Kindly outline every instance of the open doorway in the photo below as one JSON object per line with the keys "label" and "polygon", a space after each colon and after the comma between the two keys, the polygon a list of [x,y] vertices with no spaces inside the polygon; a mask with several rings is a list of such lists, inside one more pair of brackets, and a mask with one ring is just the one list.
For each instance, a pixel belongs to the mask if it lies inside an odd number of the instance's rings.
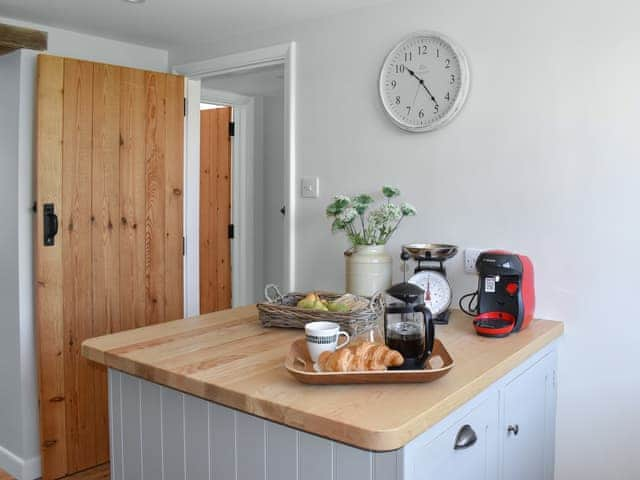
{"label": "open doorway", "polygon": [[[200,191],[200,103],[231,107],[235,132],[231,140],[231,222],[234,227],[234,237],[231,241],[232,307],[251,304],[263,298],[264,284],[270,282],[279,283],[283,291],[295,290],[294,267],[294,243],[296,198],[294,185],[295,171],[295,42],[283,44],[174,67],[173,71],[188,77],[187,84],[185,189],[185,316],[200,314]],[[266,76],[277,81],[277,93],[269,87]],[[280,119],[266,121],[277,117],[271,114],[276,104]],[[273,143],[268,140],[280,136],[281,142]],[[280,159],[279,165],[274,165],[270,158]],[[265,238],[265,225],[272,234]]]}
{"label": "open doorway", "polygon": [[[232,107],[222,108],[201,112],[201,175],[208,175],[202,164],[208,160],[204,156],[224,155],[226,151],[224,132],[230,109],[244,110],[247,115],[244,122],[231,124],[230,133],[238,143],[250,146],[246,149],[243,159],[234,150],[231,155],[232,173],[247,176],[252,172],[252,186],[250,194],[243,198],[232,195],[232,214],[234,221],[247,216],[251,222],[249,244],[250,256],[241,255],[235,248],[231,268],[240,267],[243,262],[250,262],[247,268],[249,275],[240,285],[247,300],[252,303],[261,299],[265,284],[269,283],[284,286],[284,234],[286,210],[284,167],[284,67],[281,63],[201,78],[201,101],[210,106],[225,101]],[[211,212],[202,211],[220,203],[220,197],[227,193],[223,167],[211,183],[217,191],[218,202],[207,202],[206,183],[201,182],[201,266],[204,258],[210,256],[202,248],[210,236],[224,226],[224,216],[217,212],[218,225],[207,231],[207,220],[212,218]],[[211,283],[211,275],[201,269],[201,297],[225,299],[226,289],[224,259],[217,254],[218,282]],[[232,174],[232,193],[240,189],[239,179]],[[229,229],[230,237],[235,236],[236,224],[231,222]],[[209,117],[218,119],[212,132]],[[220,241],[213,241],[212,246],[220,250]],[[211,145],[211,138],[218,139],[217,144]],[[240,168],[244,160],[247,168]],[[219,308],[228,308],[222,303]],[[210,311],[201,309],[201,314]]]}

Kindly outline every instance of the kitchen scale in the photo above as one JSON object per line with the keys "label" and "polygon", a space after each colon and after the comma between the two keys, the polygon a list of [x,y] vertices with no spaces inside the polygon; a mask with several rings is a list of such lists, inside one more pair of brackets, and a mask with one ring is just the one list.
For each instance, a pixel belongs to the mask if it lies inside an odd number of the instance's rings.
{"label": "kitchen scale", "polygon": [[434,324],[448,324],[452,297],[451,287],[447,279],[444,262],[457,254],[459,248],[453,245],[439,244],[415,243],[402,246],[401,258],[405,264],[407,260],[412,259],[417,263],[413,276],[409,277],[409,282],[418,286],[424,290],[424,304],[431,311]]}

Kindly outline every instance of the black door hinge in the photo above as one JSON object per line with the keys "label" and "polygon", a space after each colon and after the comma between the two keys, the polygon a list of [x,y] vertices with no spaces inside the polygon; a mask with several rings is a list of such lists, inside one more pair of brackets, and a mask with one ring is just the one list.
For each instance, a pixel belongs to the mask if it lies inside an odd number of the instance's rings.
{"label": "black door hinge", "polygon": [[182,256],[185,256],[186,248],[186,240],[184,236],[183,235],[182,242]]}
{"label": "black door hinge", "polygon": [[187,112],[187,98],[184,98],[183,101],[183,114],[186,118]]}
{"label": "black door hinge", "polygon": [[230,137],[234,137],[235,135],[235,122],[231,121],[233,122],[229,122],[229,135]]}
{"label": "black door hinge", "polygon": [[230,239],[234,239],[235,233],[235,229],[233,224],[229,224],[228,227],[228,238]]}
{"label": "black door hinge", "polygon": [[33,213],[37,213],[37,202],[34,201],[32,207],[32,211]]}

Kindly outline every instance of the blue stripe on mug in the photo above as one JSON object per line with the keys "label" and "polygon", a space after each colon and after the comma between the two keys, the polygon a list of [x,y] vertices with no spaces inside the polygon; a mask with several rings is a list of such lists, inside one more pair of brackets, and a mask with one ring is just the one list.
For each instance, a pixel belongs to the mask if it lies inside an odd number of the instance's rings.
{"label": "blue stripe on mug", "polygon": [[337,340],[337,335],[325,336],[320,336],[306,335],[306,340],[309,342],[317,344],[328,344],[335,343]]}

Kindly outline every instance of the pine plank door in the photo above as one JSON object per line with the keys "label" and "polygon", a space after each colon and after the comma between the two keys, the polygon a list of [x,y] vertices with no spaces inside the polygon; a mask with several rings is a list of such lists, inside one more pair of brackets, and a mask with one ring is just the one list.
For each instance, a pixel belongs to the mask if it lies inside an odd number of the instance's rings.
{"label": "pine plank door", "polygon": [[36,320],[39,361],[40,424],[43,479],[56,479],[109,461],[109,439],[106,370],[84,359],[80,353],[81,343],[87,338],[183,317],[183,173],[184,77],[46,55],[38,56],[36,151],[37,214],[36,227]]}
{"label": "pine plank door", "polygon": [[201,110],[201,124],[200,197],[200,314],[231,308],[232,297],[231,278],[231,245],[229,236],[229,226],[231,222],[231,140],[229,129],[231,118],[231,107]]}

